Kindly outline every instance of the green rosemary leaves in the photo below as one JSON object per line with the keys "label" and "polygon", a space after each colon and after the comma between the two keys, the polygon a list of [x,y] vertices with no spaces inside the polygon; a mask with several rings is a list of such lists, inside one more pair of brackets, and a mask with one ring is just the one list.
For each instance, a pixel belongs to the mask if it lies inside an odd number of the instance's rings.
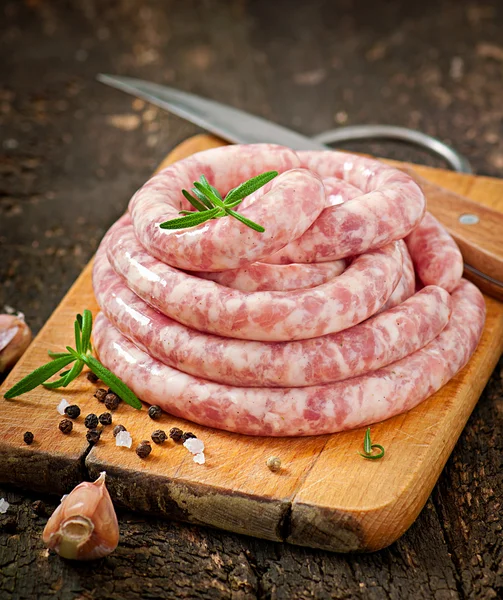
{"label": "green rosemary leaves", "polygon": [[[100,363],[97,359],[92,356],[91,336],[92,328],[92,312],[86,309],[82,315],[78,314],[74,322],[75,348],[67,347],[67,352],[48,352],[51,362],[39,367],[22,379],[7,391],[4,396],[8,400],[32,390],[40,385],[53,389],[65,387],[79,375],[85,365],[114,392],[134,408],[141,409],[141,403],[134,393],[128,388],[126,384]],[[60,374],[59,379],[52,381],[47,381],[62,369],[72,363],[72,368]]]}
{"label": "green rosemary leaves", "polygon": [[264,232],[265,228],[240,214],[232,209],[241,203],[243,199],[259,189],[278,175],[278,171],[269,171],[256,176],[234,188],[223,198],[217,189],[209,183],[204,174],[195,182],[190,194],[185,188],[181,193],[197,211],[179,211],[183,216],[160,224],[161,229],[181,229],[195,226],[215,218],[230,216],[238,220],[252,229],[259,232]]}

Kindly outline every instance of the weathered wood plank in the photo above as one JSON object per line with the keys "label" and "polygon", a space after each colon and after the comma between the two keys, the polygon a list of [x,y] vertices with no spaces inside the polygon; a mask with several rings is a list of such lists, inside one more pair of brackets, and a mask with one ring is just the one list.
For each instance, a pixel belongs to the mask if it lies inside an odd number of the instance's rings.
{"label": "weathered wood plank", "polygon": [[[31,493],[18,494],[0,487],[0,497],[5,497],[12,503],[7,515],[0,515],[0,597],[15,600],[57,598],[62,600],[93,597],[114,600],[134,600],[149,598],[188,598],[246,600],[270,598],[279,600],[330,599],[358,598],[376,600],[390,598],[401,600],[431,599],[452,600],[460,598],[456,588],[456,576],[433,505],[429,503],[417,521],[402,539],[388,549],[371,555],[341,555],[255,539],[153,518],[146,519],[126,512],[119,513],[121,539],[118,549],[108,558],[89,564],[64,561],[44,549],[40,536],[47,517],[36,515],[31,504],[42,497]],[[48,513],[57,506],[53,498],[43,497]]]}
{"label": "weathered wood plank", "polygon": [[503,594],[503,512],[502,508],[503,488],[503,360],[489,383],[448,463],[434,496],[434,501],[442,521],[447,541],[453,555],[453,559],[459,574],[464,595],[469,598],[500,598]]}

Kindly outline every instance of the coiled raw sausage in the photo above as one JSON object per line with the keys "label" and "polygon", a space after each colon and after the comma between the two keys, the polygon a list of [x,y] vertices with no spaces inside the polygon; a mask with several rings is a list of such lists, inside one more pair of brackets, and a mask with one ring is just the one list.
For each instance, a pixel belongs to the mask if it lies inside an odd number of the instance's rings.
{"label": "coiled raw sausage", "polygon": [[214,273],[202,272],[196,273],[199,277],[216,282],[221,285],[246,292],[263,291],[284,291],[311,288],[325,283],[343,272],[347,264],[343,259],[324,263],[275,265],[261,262],[256,262],[241,268]]}
{"label": "coiled raw sausage", "polygon": [[422,347],[436,337],[447,323],[450,315],[451,301],[449,294],[440,288],[433,286],[426,288],[396,308],[382,313],[356,326],[339,333],[306,340],[286,342],[261,342],[231,339],[203,333],[187,327],[153,309],[130,290],[111,268],[102,245],[95,259],[93,275],[94,287],[98,303],[107,317],[125,336],[165,364],[191,374],[217,382],[240,386],[275,387],[288,387],[307,386],[341,380],[374,370],[404,357]]}
{"label": "coiled raw sausage", "polygon": [[[462,259],[456,244],[433,217],[425,212],[425,200],[419,187],[407,174],[372,160],[337,152],[299,152],[268,144],[225,148],[200,153],[169,167],[144,185],[131,200],[128,213],[108,231],[97,254],[93,274],[94,289],[103,313],[96,318],[94,344],[103,363],[122,379],[145,401],[163,406],[168,412],[209,426],[252,435],[309,435],[329,433],[369,424],[410,409],[444,385],[470,358],[482,333],[485,311],[483,297],[473,285],[461,279]],[[185,230],[161,230],[159,223],[177,217],[180,209],[189,208],[180,193],[203,175],[223,193],[252,176],[273,169],[281,174],[242,202],[238,211],[266,227],[266,233],[256,232],[228,216]]]}
{"label": "coiled raw sausage", "polygon": [[422,219],[425,209],[425,200],[420,188],[409,175],[377,161],[344,153],[327,151],[328,152],[298,152],[302,165],[318,174],[321,178],[338,177],[361,189],[361,195],[339,205],[326,207],[311,227],[301,236],[275,255],[271,256],[268,262],[274,262],[283,264],[293,262],[322,262],[357,255],[370,249],[378,248],[404,237],[414,229]]}
{"label": "coiled raw sausage", "polygon": [[460,250],[453,239],[432,214],[427,212],[420,223],[405,239],[408,248],[418,276],[424,285],[438,285],[450,292],[456,288],[463,274],[463,260]]}
{"label": "coiled raw sausage", "polygon": [[453,294],[453,312],[449,324],[435,339],[423,348],[395,363],[369,374],[332,384],[302,388],[277,388],[268,390],[225,386],[194,377],[172,368],[151,357],[121,335],[101,313],[97,318],[94,329],[95,346],[103,364],[126,382],[137,395],[151,404],[157,404],[170,413],[208,426],[251,435],[286,436],[300,436],[332,433],[365,425],[388,418],[412,408],[439,389],[464,366],[475,349],[481,334],[485,317],[484,299],[478,289],[463,279]]}
{"label": "coiled raw sausage", "polygon": [[282,341],[311,338],[343,330],[371,317],[388,299],[398,283],[402,272],[402,255],[396,242],[357,257],[343,274],[322,285],[310,289],[285,292],[276,291],[247,293],[225,287],[211,281],[203,280],[167,265],[149,255],[136,239],[128,216],[124,216],[111,234],[107,246],[108,257],[114,269],[134,292],[164,314],[198,330],[235,338],[271,341]]}
{"label": "coiled raw sausage", "polygon": [[[298,169],[299,160],[294,152],[286,148],[266,144],[253,146],[230,146],[198,153],[163,170],[146,183],[132,198],[129,209],[137,238],[151,255],[178,268],[201,271],[217,271],[236,268],[268,256],[302,234],[315,220],[326,204],[323,183],[317,175],[305,169]],[[160,223],[179,217],[179,211],[193,209],[182,194],[182,189],[190,190],[202,174],[223,194],[253,175],[269,170],[275,170],[282,173],[255,193],[255,199],[261,199],[239,210],[243,215],[266,228],[264,233],[259,233],[230,217],[210,220],[196,227],[179,230],[166,230],[159,227]]]}

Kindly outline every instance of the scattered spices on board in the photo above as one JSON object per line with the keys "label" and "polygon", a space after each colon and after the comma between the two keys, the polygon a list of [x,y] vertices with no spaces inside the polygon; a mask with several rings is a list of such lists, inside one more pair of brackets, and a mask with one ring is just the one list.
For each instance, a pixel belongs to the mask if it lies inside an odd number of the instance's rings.
{"label": "scattered spices on board", "polygon": [[172,439],[176,442],[181,442],[183,434],[182,430],[176,427],[170,428],[169,437]]}
{"label": "scattered spices on board", "polygon": [[281,468],[281,461],[279,457],[269,457],[266,462],[268,468],[273,472],[278,472]]}
{"label": "scattered spices on board", "polygon": [[161,430],[155,430],[151,435],[152,440],[157,444],[162,444],[166,441],[167,437],[165,431]]}
{"label": "scattered spices on board", "polygon": [[100,388],[95,392],[94,397],[96,397],[97,398],[99,402],[104,402],[105,398],[107,394],[108,393],[106,389]]}
{"label": "scattered spices on board", "polygon": [[66,407],[70,406],[69,402],[65,399],[63,397],[57,406],[57,410],[60,415],[64,415]]}
{"label": "scattered spices on board", "polygon": [[91,444],[95,444],[99,441],[101,434],[100,430],[94,429],[89,429],[89,430],[86,435],[86,437],[87,441]]}
{"label": "scattered spices on board", "polygon": [[191,432],[186,432],[182,434],[181,439],[182,443],[185,443],[188,439],[195,438],[196,438],[196,435]]}
{"label": "scattered spices on board", "polygon": [[98,419],[101,424],[105,426],[113,424],[112,423],[112,417],[111,413],[107,412],[100,414],[98,418]]}
{"label": "scattered spices on board", "polygon": [[129,432],[124,429],[120,431],[119,431],[115,437],[116,441],[116,446],[120,447],[124,447],[131,448],[132,444],[132,437]]}
{"label": "scattered spices on board", "polygon": [[79,407],[77,406],[79,405],[70,405],[65,408],[65,415],[73,419],[75,419],[79,417],[81,412]]}
{"label": "scattered spices on board", "polygon": [[59,424],[59,428],[62,433],[67,434],[71,433],[71,432],[73,428],[73,422],[69,419],[66,418],[61,420]]}
{"label": "scattered spices on board", "polygon": [[114,437],[116,437],[120,431],[127,431],[125,427],[121,424],[119,424],[115,426],[113,432]]}
{"label": "scattered spices on board", "polygon": [[162,411],[160,407],[156,405],[153,405],[149,407],[148,411],[148,415],[151,419],[155,420],[158,420],[162,415]]}
{"label": "scattered spices on board", "polygon": [[195,463],[200,464],[205,464],[205,458],[204,451],[205,447],[204,442],[189,432],[188,432],[190,437],[186,438],[183,443],[184,447],[193,455],[193,459]]}
{"label": "scattered spices on board", "polygon": [[121,399],[118,395],[113,392],[109,390],[104,399],[104,402],[107,409],[112,411],[117,409],[121,401]]}
{"label": "scattered spices on board", "polygon": [[137,455],[141,458],[144,459],[148,457],[152,450],[151,444],[148,440],[144,440],[137,446],[136,451]]}
{"label": "scattered spices on board", "polygon": [[205,456],[203,452],[196,454],[193,457],[193,461],[198,464],[205,464]]}
{"label": "scattered spices on board", "polygon": [[5,514],[7,511],[10,505],[4,498],[0,498],[0,514]]}
{"label": "scattered spices on board", "polygon": [[98,376],[91,371],[90,370],[87,374],[87,379],[92,383],[97,383],[99,380]]}
{"label": "scattered spices on board", "polygon": [[32,432],[28,431],[26,431],[23,437],[24,441],[27,445],[31,445],[33,443],[34,439],[34,435]]}
{"label": "scattered spices on board", "polygon": [[204,452],[204,442],[194,436],[185,440],[183,444],[186,449],[193,454],[198,454]]}
{"label": "scattered spices on board", "polygon": [[91,429],[95,429],[98,425],[98,418],[95,414],[91,413],[92,414],[88,414],[85,418],[84,424],[86,428]]}
{"label": "scattered spices on board", "polygon": [[48,520],[43,533],[43,540],[46,545],[64,558],[78,560],[88,560],[101,558],[111,553],[117,547],[119,540],[119,529],[117,519],[113,505],[105,484],[105,472],[94,482],[84,482],[80,484],[62,499],[61,503]]}

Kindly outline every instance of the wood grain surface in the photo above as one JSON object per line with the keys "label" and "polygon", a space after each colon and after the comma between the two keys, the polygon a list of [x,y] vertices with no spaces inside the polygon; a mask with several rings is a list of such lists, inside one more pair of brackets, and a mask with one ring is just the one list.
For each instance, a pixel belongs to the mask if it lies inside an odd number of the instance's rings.
{"label": "wood grain surface", "polygon": [[[68,391],[40,389],[5,404],[0,414],[0,477],[4,481],[43,491],[62,493],[76,484],[83,464],[91,477],[106,469],[108,487],[115,501],[129,508],[258,537],[342,552],[378,550],[392,543],[410,527],[424,505],[436,481],[503,349],[503,304],[486,297],[488,316],[482,340],[469,365],[440,391],[412,411],[372,426],[373,439],[386,447],[386,457],[380,461],[364,461],[356,452],[361,449],[364,429],[332,435],[307,438],[255,438],[209,429],[165,415],[158,421],[152,421],[145,411],[138,412],[123,404],[114,414],[114,424],[123,423],[133,436],[135,446],[158,428],[168,430],[174,425],[193,432],[205,442],[207,463],[203,466],[195,464],[186,449],[170,440],[161,446],[154,445],[148,460],[141,460],[132,449],[117,448],[110,427],[106,428],[98,445],[88,449],[82,420],[86,414],[105,410],[92,396],[96,386],[82,376]],[[92,290],[89,264],[3,386],[2,390],[44,361],[47,349],[59,350],[71,343],[73,317],[85,307],[98,312]],[[66,437],[57,430],[58,416],[55,408],[62,396],[82,407],[82,414],[72,434]],[[201,134],[184,142],[171,153],[159,168],[200,150],[223,143],[215,138]],[[470,192],[476,178],[417,167],[418,172],[457,191]],[[503,194],[490,179],[487,200],[478,183],[478,201],[503,209]],[[278,473],[271,473],[266,466],[268,456],[280,456],[284,468]],[[23,444],[22,435],[28,426],[37,439],[31,447]]]}

